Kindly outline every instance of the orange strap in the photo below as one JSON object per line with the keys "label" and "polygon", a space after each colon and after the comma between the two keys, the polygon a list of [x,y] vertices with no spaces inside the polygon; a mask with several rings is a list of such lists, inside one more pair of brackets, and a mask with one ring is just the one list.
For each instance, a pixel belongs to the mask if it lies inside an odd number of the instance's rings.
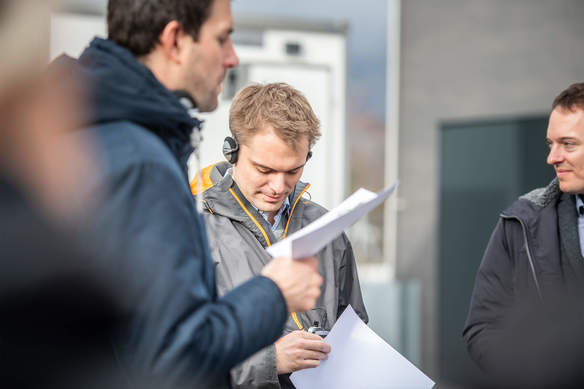
{"label": "orange strap", "polygon": [[[310,184],[307,184],[307,185],[300,194],[296,200],[293,206],[287,221],[284,233],[282,238],[284,239],[286,237],[289,224],[296,206],[300,199],[304,194],[310,186]],[[304,329],[297,316],[296,312],[292,312],[291,315],[299,330],[303,330]]]}
{"label": "orange strap", "polygon": [[291,315],[297,326],[298,326],[299,330],[303,330],[304,329],[299,320],[297,316],[296,312],[292,312]]}
{"label": "orange strap", "polygon": [[260,224],[253,216],[248,210],[232,188],[229,188],[229,191],[233,196],[239,204],[244,211],[250,218],[259,229],[262,234],[264,237],[268,246],[271,246],[271,243],[265,231]]}
{"label": "orange strap", "polygon": [[[264,237],[266,241],[268,247],[272,245],[265,231],[260,224],[253,216],[245,206],[241,200],[232,188],[229,188],[229,190],[232,195],[236,200],[240,206],[244,211],[250,218],[258,228]],[[301,193],[296,200],[289,215],[288,219],[283,236],[284,239],[286,236],[290,220],[297,204],[300,199],[306,191],[309,188],[310,184],[308,184]],[[300,330],[304,329],[297,316],[296,312],[291,312],[291,316],[294,321],[299,329]]]}

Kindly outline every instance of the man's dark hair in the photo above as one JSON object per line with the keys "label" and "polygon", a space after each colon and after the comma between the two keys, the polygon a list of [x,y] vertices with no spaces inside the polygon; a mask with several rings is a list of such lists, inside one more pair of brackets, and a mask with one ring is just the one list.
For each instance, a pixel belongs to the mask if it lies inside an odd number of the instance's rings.
{"label": "man's dark hair", "polygon": [[141,56],[150,53],[159,41],[159,35],[167,24],[174,20],[178,21],[184,31],[192,35],[194,39],[198,40],[199,30],[208,17],[214,0],[109,0],[107,12],[108,38],[128,49],[136,56]]}
{"label": "man's dark hair", "polygon": [[575,105],[579,109],[584,109],[584,83],[574,83],[567,88],[558,95],[555,99],[552,105],[552,110],[559,106],[560,107],[572,111]]}

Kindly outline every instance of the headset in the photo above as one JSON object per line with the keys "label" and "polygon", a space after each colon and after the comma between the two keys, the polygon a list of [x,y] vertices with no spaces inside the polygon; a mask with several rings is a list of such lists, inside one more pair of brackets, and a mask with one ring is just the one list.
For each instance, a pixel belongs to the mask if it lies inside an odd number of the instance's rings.
{"label": "headset", "polygon": [[[237,162],[239,149],[239,145],[236,139],[228,135],[224,140],[222,151],[224,156],[228,162],[232,165]],[[309,151],[306,158],[306,162],[310,159],[312,155],[312,151]]]}

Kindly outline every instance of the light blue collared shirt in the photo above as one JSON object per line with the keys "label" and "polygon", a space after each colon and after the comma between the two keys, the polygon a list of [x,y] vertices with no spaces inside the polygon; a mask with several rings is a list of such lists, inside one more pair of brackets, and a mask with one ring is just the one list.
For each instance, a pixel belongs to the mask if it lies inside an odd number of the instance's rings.
{"label": "light blue collared shirt", "polygon": [[262,211],[256,208],[258,211],[266,221],[270,225],[272,232],[275,232],[279,225],[283,215],[287,215],[288,211],[290,207],[290,202],[288,197],[286,197],[280,209],[274,218],[274,224],[272,225],[269,221],[269,212],[265,211]]}
{"label": "light blue collared shirt", "polygon": [[580,245],[581,253],[584,258],[584,203],[578,194],[577,196],[576,194],[576,206],[578,217],[578,229]]}

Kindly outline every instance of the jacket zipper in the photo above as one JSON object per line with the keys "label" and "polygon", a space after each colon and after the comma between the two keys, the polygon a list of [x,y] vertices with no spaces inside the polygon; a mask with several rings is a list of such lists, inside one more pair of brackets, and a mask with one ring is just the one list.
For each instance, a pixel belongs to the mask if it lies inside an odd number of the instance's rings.
{"label": "jacket zipper", "polygon": [[[232,188],[229,188],[229,191],[239,204],[244,211],[253,222],[260,231],[264,237],[266,241],[267,247],[271,246],[271,243],[266,232],[259,223],[247,209],[243,203]],[[295,208],[298,201],[302,195],[310,185],[308,184],[301,194],[297,199],[290,213],[284,234],[283,239],[287,231],[288,224],[291,218]],[[304,330],[304,329],[297,316],[296,312],[291,312],[292,317],[299,330]]]}
{"label": "jacket zipper", "polygon": [[289,224],[297,204],[300,200],[301,198],[308,189],[310,186],[310,184],[306,184],[305,188],[304,188],[296,199],[293,205],[289,215],[282,238],[283,239],[285,239],[287,234]]}
{"label": "jacket zipper", "polygon": [[532,273],[536,288],[539,297],[543,302],[543,299],[541,291],[535,270],[535,269],[528,242],[526,228],[523,222],[520,218],[513,216],[508,216],[501,213],[501,218],[509,220],[513,219],[517,220],[520,224],[522,228],[523,235],[527,254],[530,267]]}

